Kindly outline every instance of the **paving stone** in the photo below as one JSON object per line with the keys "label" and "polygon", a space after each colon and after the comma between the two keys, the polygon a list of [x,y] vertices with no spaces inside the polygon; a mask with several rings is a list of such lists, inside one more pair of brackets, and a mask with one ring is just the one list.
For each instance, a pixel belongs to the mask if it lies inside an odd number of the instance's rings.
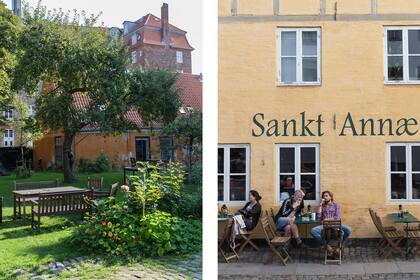
{"label": "paving stone", "polygon": [[17,269],[13,271],[13,275],[15,276],[19,276],[24,274],[26,272],[22,269]]}

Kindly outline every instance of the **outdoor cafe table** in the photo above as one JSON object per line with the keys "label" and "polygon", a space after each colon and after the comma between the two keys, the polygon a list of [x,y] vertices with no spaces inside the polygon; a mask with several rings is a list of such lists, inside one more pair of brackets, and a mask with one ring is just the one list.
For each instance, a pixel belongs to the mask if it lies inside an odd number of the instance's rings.
{"label": "outdoor cafe table", "polygon": [[407,240],[406,245],[406,258],[408,258],[409,251],[408,242],[408,236],[409,224],[412,223],[419,223],[420,221],[410,213],[404,213],[402,218],[398,216],[398,213],[390,213],[392,214],[388,214],[388,216],[393,222],[397,224],[401,224],[405,223],[406,225],[406,236]]}
{"label": "outdoor cafe table", "polygon": [[[309,216],[309,218],[304,220],[302,216],[298,217],[296,217],[295,222],[296,225],[304,225],[305,231],[305,236],[304,234],[305,239],[308,238],[308,229],[309,225],[318,225],[320,224],[320,220],[321,219],[317,218],[314,220],[312,220]],[[307,263],[308,261],[308,246],[306,246],[305,249],[305,259]]]}
{"label": "outdoor cafe table", "polygon": [[45,188],[25,190],[17,190],[13,191],[13,219],[16,220],[16,209],[17,211],[16,199],[19,198],[22,200],[23,210],[23,220],[26,221],[26,200],[36,197],[42,194],[63,194],[81,191],[85,189],[71,186],[65,186],[63,187]]}

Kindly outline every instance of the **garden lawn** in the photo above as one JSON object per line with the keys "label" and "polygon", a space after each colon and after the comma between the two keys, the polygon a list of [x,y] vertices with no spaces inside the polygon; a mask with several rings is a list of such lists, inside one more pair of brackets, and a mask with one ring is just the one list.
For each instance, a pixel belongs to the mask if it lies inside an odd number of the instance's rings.
{"label": "garden lawn", "polygon": [[[85,188],[87,185],[87,177],[104,177],[104,186],[106,191],[111,184],[117,182],[121,184],[123,177],[123,171],[93,174],[81,173],[76,174],[77,181],[72,184],[63,184],[63,173],[51,172],[35,172],[31,178],[25,179],[16,179],[14,174],[7,176],[0,176],[0,196],[4,196],[3,215],[3,224],[0,224],[0,280],[10,276],[10,273],[17,268],[22,268],[28,271],[40,265],[55,260],[60,260],[79,256],[83,255],[83,251],[71,244],[70,239],[72,233],[76,225],[80,223],[80,215],[71,215],[51,217],[42,217],[41,233],[37,234],[30,226],[30,220],[29,215],[26,223],[20,220],[13,221],[12,185],[14,180],[19,182],[30,181],[42,181],[59,179],[61,186],[70,185]],[[27,207],[27,213],[30,213],[30,207]]]}

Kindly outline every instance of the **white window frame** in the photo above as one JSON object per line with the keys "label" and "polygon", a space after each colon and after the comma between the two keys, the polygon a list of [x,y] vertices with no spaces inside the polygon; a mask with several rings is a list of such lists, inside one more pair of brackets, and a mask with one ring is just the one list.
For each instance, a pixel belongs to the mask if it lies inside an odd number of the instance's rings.
{"label": "white window frame", "polygon": [[137,62],[137,53],[136,51],[132,51],[131,54],[131,60],[132,64],[138,63]]}
{"label": "white window frame", "polygon": [[[316,175],[316,196],[315,200],[304,200],[305,204],[312,205],[319,205],[320,189],[320,165],[319,144],[276,144],[276,201],[278,205],[281,205],[283,201],[280,198],[280,175],[295,175],[295,180],[294,182],[295,186],[295,190],[300,189],[300,185],[301,175]],[[301,149],[306,147],[315,148],[315,162],[316,164],[315,173],[301,173],[300,166],[300,155]],[[295,164],[295,173],[280,173],[280,148],[294,148]]]}
{"label": "white window frame", "polygon": [[[224,176],[224,200],[217,202],[233,206],[243,206],[244,202],[248,201],[248,194],[250,190],[250,145],[246,144],[220,144],[217,148],[224,148],[224,168],[223,173],[218,173],[218,176]],[[246,183],[245,196],[245,200],[237,201],[230,201],[230,184],[229,180],[231,175],[230,171],[230,148],[245,148],[246,152],[246,173],[233,173],[232,175],[246,175]]]}
{"label": "white window frame", "polygon": [[[412,171],[412,147],[416,146],[420,147],[420,142],[406,143],[402,143],[394,142],[392,143],[387,143],[387,170],[387,199],[388,203],[393,204],[400,204],[411,203],[413,202],[417,204],[420,203],[420,199],[412,199],[412,174],[420,174],[420,171]],[[406,175],[406,193],[407,199],[391,199],[391,174],[402,174],[402,173]],[[391,171],[391,147],[396,147],[401,146],[405,147],[406,157],[406,171]]]}
{"label": "white window frame", "polygon": [[134,32],[133,34],[132,32],[131,39],[131,45],[133,45],[137,44],[137,42],[138,36],[136,32]]}
{"label": "white window frame", "polygon": [[14,142],[14,133],[13,129],[5,129],[4,134],[4,138],[3,140],[5,145],[3,146],[8,147],[12,147]]}
{"label": "white window frame", "polygon": [[176,51],[176,62],[181,64],[182,62],[183,64],[183,52],[181,51]]}
{"label": "white window frame", "polygon": [[[277,83],[278,86],[288,86],[317,85],[321,85],[321,28],[277,28],[277,68],[278,70]],[[282,71],[281,66],[281,61],[282,57],[288,57],[286,56],[282,56],[281,37],[281,33],[285,31],[292,31],[296,32],[296,81],[292,83],[286,83],[281,81],[281,75]],[[306,31],[317,31],[317,81],[309,82],[303,80],[303,65],[302,60],[304,57],[302,53],[303,52],[302,43],[302,32]],[[307,57],[313,57],[312,55]]]}
{"label": "white window frame", "polygon": [[4,111],[3,114],[4,118],[7,120],[12,120],[13,118],[14,111],[12,107],[10,107]]}
{"label": "white window frame", "polygon": [[[410,30],[420,30],[420,26],[388,26],[384,28],[384,84],[420,84],[420,80],[409,80],[409,56],[420,56],[420,54],[416,55],[409,55],[408,32]],[[396,81],[388,79],[388,56],[403,56],[403,80]],[[403,51],[402,55],[394,54],[388,55],[388,31],[392,31],[395,30],[401,30],[402,32],[403,45],[402,47]]]}

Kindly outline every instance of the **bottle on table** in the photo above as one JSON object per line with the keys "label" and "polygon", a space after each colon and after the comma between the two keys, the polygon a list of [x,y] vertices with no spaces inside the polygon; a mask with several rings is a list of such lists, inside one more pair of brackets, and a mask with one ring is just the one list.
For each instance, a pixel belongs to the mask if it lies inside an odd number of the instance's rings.
{"label": "bottle on table", "polygon": [[402,205],[400,203],[399,207],[398,216],[399,218],[403,218],[404,214],[403,213]]}

